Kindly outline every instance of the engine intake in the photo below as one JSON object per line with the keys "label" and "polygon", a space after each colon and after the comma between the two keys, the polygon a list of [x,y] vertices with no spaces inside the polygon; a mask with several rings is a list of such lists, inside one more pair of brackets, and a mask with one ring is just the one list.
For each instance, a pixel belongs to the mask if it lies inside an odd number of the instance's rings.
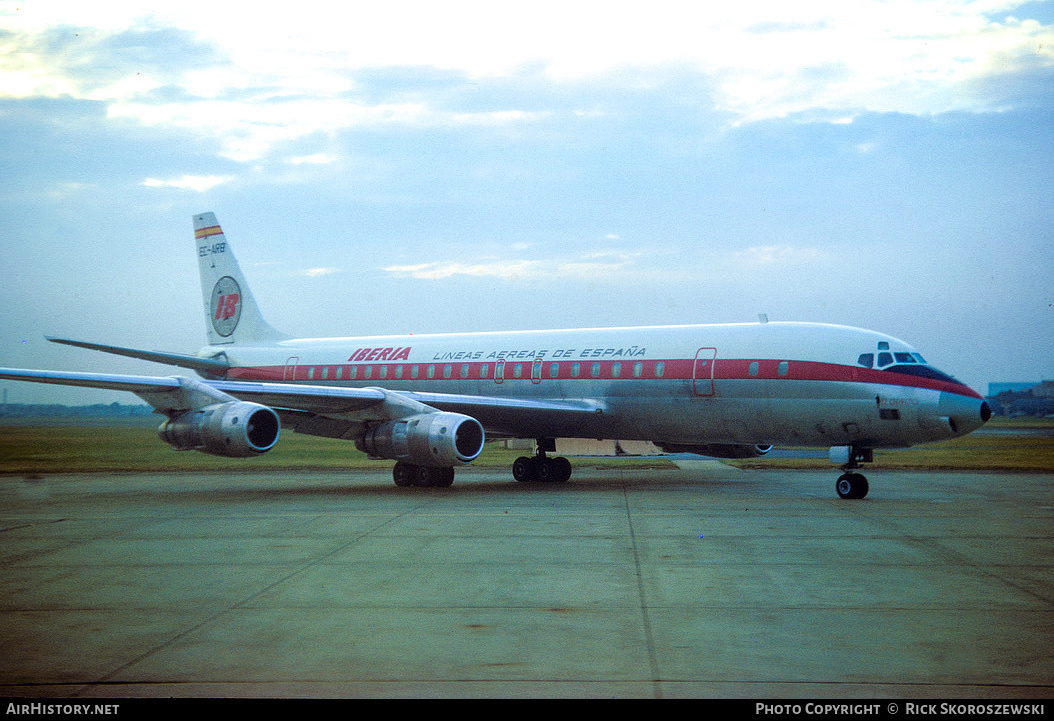
{"label": "engine intake", "polygon": [[468,463],[475,459],[482,451],[485,439],[484,431],[480,423],[472,417],[461,414],[446,412],[438,412],[415,415],[371,427],[356,444],[359,449],[375,457],[396,460],[423,466],[451,467]]}
{"label": "engine intake", "polygon": [[178,450],[197,450],[210,455],[229,457],[250,457],[264,453],[271,449],[278,440],[280,429],[280,420],[273,410],[263,405],[240,401],[214,404],[185,413],[162,423],[158,429],[160,438]]}

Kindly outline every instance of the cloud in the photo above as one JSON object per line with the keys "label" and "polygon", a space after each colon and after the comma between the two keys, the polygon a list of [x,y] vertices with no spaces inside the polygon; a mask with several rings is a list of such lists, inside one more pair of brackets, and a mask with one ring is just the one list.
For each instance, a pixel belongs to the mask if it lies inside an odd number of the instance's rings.
{"label": "cloud", "polygon": [[167,180],[148,178],[142,182],[142,186],[153,188],[173,188],[189,190],[202,193],[230,180],[230,176],[218,176],[184,175],[180,177]]}
{"label": "cloud", "polygon": [[528,278],[536,278],[541,273],[543,264],[539,261],[525,260],[496,260],[471,264],[455,261],[440,261],[407,265],[396,265],[383,268],[384,271],[394,275],[424,280],[440,280],[459,275],[479,277],[493,277],[505,280],[522,280]]}
{"label": "cloud", "polygon": [[319,277],[342,272],[341,269],[332,267],[315,267],[317,268],[312,268],[302,271],[301,274],[308,277]]}
{"label": "cloud", "polygon": [[[283,15],[279,23],[271,13],[246,13],[240,6],[193,0],[176,3],[108,2],[104,11],[82,2],[29,3],[0,20],[0,97],[70,97],[104,102],[111,118],[132,120],[145,126],[187,129],[220,141],[222,155],[246,163],[308,135],[358,128],[409,127],[521,127],[545,123],[565,112],[600,123],[604,108],[522,107],[513,96],[469,109],[445,104],[477,102],[508,77],[552,84],[551,102],[560,95],[554,88],[576,88],[601,77],[610,87],[635,87],[649,71],[668,76],[671,70],[708,79],[709,106],[739,123],[796,115],[841,123],[863,111],[928,115],[953,111],[980,112],[1003,109],[1008,101],[991,81],[1022,70],[1054,67],[1054,31],[1050,26],[1011,15],[1029,4],[1013,0],[895,0],[846,3],[812,0],[790,3],[768,0],[718,7],[670,1],[614,7],[602,2],[567,3],[539,0],[529,6],[471,2],[390,2],[357,7],[355,23],[326,22],[327,4]],[[434,94],[406,82],[364,87],[358,76],[383,70],[444,71],[447,93]],[[684,94],[683,89],[664,87],[653,91]]]}
{"label": "cloud", "polygon": [[778,244],[774,245],[753,246],[732,254],[733,262],[742,263],[753,266],[763,266],[776,264],[785,265],[809,264],[825,260],[827,256],[824,252],[816,248]]}
{"label": "cloud", "polygon": [[491,259],[475,263],[466,263],[459,261],[439,261],[407,265],[395,265],[382,268],[385,272],[398,276],[427,280],[442,280],[457,276],[490,277],[508,281],[536,281],[557,278],[566,279],[571,278],[594,281],[614,278],[614,274],[631,267],[635,259],[643,254],[638,252],[600,251],[573,258],[503,259]]}
{"label": "cloud", "polygon": [[328,153],[316,153],[311,155],[294,157],[287,160],[288,163],[294,165],[323,165],[337,162],[338,157]]}

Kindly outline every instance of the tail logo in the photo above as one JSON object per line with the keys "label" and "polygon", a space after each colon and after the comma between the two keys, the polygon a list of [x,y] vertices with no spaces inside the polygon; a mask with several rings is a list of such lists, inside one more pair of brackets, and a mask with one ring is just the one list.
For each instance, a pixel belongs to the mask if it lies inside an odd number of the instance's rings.
{"label": "tail logo", "polygon": [[227,275],[217,281],[214,287],[211,298],[210,316],[213,327],[220,336],[227,337],[233,333],[237,326],[241,311],[241,294],[240,287],[234,279]]}

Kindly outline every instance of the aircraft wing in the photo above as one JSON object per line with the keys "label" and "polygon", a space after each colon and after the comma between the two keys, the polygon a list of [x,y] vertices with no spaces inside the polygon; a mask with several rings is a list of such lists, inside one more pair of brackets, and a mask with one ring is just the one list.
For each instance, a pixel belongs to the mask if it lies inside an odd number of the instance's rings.
{"label": "aircraft wing", "polygon": [[481,423],[491,437],[498,436],[525,438],[572,436],[582,434],[590,435],[589,429],[606,411],[605,405],[589,399],[555,400],[494,397],[406,391],[397,393],[404,397],[444,411],[460,413],[473,417]]}
{"label": "aircraft wing", "polygon": [[223,375],[229,368],[229,363],[223,358],[204,358],[191,355],[157,351],[150,351],[82,341],[45,336],[48,341],[56,343],[79,347],[176,366],[184,367],[204,373],[209,373],[215,375]]}
{"label": "aircraft wing", "polygon": [[529,437],[542,435],[547,427],[588,426],[604,409],[593,401],[555,401],[396,391],[377,387],[355,388],[314,385],[218,380],[0,368],[0,378],[33,382],[126,391],[137,394],[161,413],[171,415],[214,403],[238,400],[254,402],[273,408],[285,422],[302,432],[333,437],[348,437],[364,423],[385,421],[437,410],[461,413],[476,418],[491,434]]}

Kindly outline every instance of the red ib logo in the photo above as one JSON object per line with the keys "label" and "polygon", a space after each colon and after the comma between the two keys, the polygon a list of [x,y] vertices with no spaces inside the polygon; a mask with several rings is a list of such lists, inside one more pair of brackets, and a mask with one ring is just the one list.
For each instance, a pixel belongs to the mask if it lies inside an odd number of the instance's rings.
{"label": "red ib logo", "polygon": [[239,286],[233,278],[226,276],[217,281],[212,292],[210,310],[211,321],[214,329],[221,337],[227,337],[231,335],[237,326],[241,309],[241,295]]}

